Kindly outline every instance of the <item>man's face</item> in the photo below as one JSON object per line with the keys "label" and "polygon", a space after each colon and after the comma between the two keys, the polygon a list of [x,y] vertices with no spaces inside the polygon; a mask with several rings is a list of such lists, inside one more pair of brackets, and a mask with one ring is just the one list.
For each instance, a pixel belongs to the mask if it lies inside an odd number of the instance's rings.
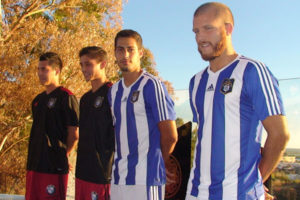
{"label": "man's face", "polygon": [[138,48],[137,44],[135,39],[130,37],[119,37],[117,41],[115,52],[116,61],[119,67],[122,72],[131,72],[136,70],[140,68],[140,60],[143,54],[142,50]]}
{"label": "man's face", "polygon": [[213,12],[211,12],[207,11],[207,12],[202,13],[195,17],[194,16],[193,25],[193,31],[195,34],[195,38],[198,46],[198,50],[202,57],[204,61],[209,61],[213,60],[217,57],[218,57],[223,53],[226,48],[226,36],[225,25],[222,19],[219,18],[219,19],[215,17]]}
{"label": "man's face", "polygon": [[39,61],[38,68],[38,76],[41,84],[45,86],[47,86],[53,84],[58,76],[59,72],[60,71],[56,68],[53,68],[53,67],[49,65],[48,61]]}
{"label": "man's face", "polygon": [[88,55],[84,55],[80,57],[80,63],[82,72],[86,81],[91,81],[95,79],[99,78],[99,76],[101,68],[101,62],[97,62],[97,60],[96,59],[92,59],[87,56]]}

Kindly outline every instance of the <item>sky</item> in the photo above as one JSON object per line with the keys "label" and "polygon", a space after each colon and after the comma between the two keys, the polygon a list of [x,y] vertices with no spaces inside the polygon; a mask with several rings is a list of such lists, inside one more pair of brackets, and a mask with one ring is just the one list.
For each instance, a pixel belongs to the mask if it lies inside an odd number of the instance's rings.
{"label": "sky", "polygon": [[[171,82],[175,89],[187,89],[190,78],[196,73],[208,65],[208,63],[202,60],[198,52],[192,28],[193,13],[198,6],[207,1],[193,0],[129,0],[124,5],[123,16],[123,28],[134,29],[142,35],[144,46],[153,52],[156,63],[156,67],[162,78]],[[225,1],[218,1],[224,3],[230,7],[234,15],[235,25],[233,35],[233,45],[238,53],[264,62],[278,79],[282,79],[294,77],[300,77],[300,65],[298,61],[300,57],[300,1],[296,0],[253,0],[249,1],[231,0]]]}
{"label": "sky", "polygon": [[[225,0],[219,1],[229,6],[233,14],[235,22],[233,34],[233,45],[237,53],[264,62],[272,72],[280,81],[280,87],[282,94],[291,132],[291,139],[288,147],[300,148],[300,125],[298,125],[300,117],[300,79],[292,80],[284,80],[292,78],[300,78],[300,64],[297,59],[300,59],[300,0],[248,0],[244,1],[236,0]],[[124,4],[122,16],[124,29],[133,29],[140,33],[143,39],[144,46],[149,49],[153,53],[156,64],[156,69],[159,73],[160,77],[171,82],[179,98],[174,102],[179,108],[181,103],[187,103],[187,96],[184,90],[188,89],[189,81],[192,76],[206,67],[208,63],[202,60],[198,52],[192,27],[193,14],[197,7],[208,1],[192,0],[129,0]],[[187,115],[185,112],[180,114]]]}

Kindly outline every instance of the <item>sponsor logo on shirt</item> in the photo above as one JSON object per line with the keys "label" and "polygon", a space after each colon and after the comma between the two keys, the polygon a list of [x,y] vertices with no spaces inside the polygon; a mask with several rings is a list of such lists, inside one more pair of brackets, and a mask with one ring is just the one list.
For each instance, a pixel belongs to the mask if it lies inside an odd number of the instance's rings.
{"label": "sponsor logo on shirt", "polygon": [[55,193],[56,189],[54,185],[48,185],[46,188],[46,193],[50,195],[53,195]]}
{"label": "sponsor logo on shirt", "polygon": [[234,79],[229,79],[227,78],[223,80],[220,91],[225,95],[231,92],[232,92],[233,85],[234,83]]}
{"label": "sponsor logo on shirt", "polygon": [[214,87],[212,83],[207,89],[206,91],[214,91]]}
{"label": "sponsor logo on shirt", "polygon": [[94,103],[94,107],[97,108],[101,107],[103,103],[104,97],[100,96],[98,96],[95,101]]}
{"label": "sponsor logo on shirt", "polygon": [[56,98],[50,98],[47,105],[49,107],[47,108],[51,108],[50,109],[54,107],[56,102]]}
{"label": "sponsor logo on shirt", "polygon": [[91,193],[91,200],[98,200],[98,196],[97,192],[93,191]]}
{"label": "sponsor logo on shirt", "polygon": [[137,101],[138,100],[140,91],[134,91],[132,94],[130,101],[133,103]]}

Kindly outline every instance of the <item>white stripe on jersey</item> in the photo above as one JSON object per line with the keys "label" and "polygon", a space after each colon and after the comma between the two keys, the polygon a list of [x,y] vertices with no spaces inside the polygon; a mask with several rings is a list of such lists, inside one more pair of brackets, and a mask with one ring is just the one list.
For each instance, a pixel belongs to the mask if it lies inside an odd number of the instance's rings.
{"label": "white stripe on jersey", "polygon": [[[137,115],[140,114],[136,111],[143,109],[144,108],[140,108],[141,106],[144,107],[144,104],[139,104],[135,103],[133,106],[134,112],[137,114],[135,118],[136,122],[137,133],[141,133],[143,132],[145,134],[137,134],[138,141],[143,141],[145,142],[141,143],[138,144],[137,149],[138,147],[138,162],[136,166],[136,171],[135,182],[138,183],[142,183],[145,178],[145,176],[147,173],[147,160],[142,160],[142,158],[147,159],[147,155],[149,146],[149,142],[150,138],[148,137],[149,135],[148,123],[147,116],[145,115],[140,115],[137,118]],[[141,82],[139,86],[138,91],[142,91],[142,89],[145,85],[148,80],[147,78],[144,78]],[[144,98],[143,93],[139,95],[140,102],[144,102]]]}
{"label": "white stripe on jersey", "polygon": [[158,187],[161,187],[163,192],[163,187],[165,186],[151,186],[150,189],[150,199],[148,200],[160,200],[159,195],[160,195]]}
{"label": "white stripe on jersey", "polygon": [[111,200],[123,200],[127,199],[138,200],[163,200],[164,198],[165,189],[165,185],[159,186],[149,186],[151,187],[144,185],[119,185],[111,184]]}
{"label": "white stripe on jersey", "polygon": [[[262,185],[259,185],[261,179],[257,178],[256,171],[245,172],[243,166],[253,169],[259,161],[258,159],[261,128],[261,124],[259,118],[276,114],[280,114],[284,111],[281,102],[280,95],[277,90],[277,85],[273,83],[273,77],[265,65],[254,60],[239,56],[236,60],[236,66],[230,64],[231,68],[226,67],[218,72],[214,73],[206,69],[194,76],[190,85],[189,91],[191,95],[191,102],[194,114],[194,119],[197,120],[199,126],[203,124],[202,130],[199,130],[202,138],[198,138],[196,147],[200,144],[200,151],[195,150],[194,155],[195,155],[193,168],[190,175],[187,191],[187,199],[194,199],[189,197],[193,190],[193,195],[198,195],[197,199],[202,200],[212,198],[220,194],[219,199],[234,199],[248,192],[252,193],[253,188],[243,188],[246,187],[252,187],[248,185],[256,184],[254,193],[258,196],[264,195]],[[233,90],[225,95],[220,97],[219,88],[216,87],[216,82],[220,83],[225,78],[229,78],[234,80]],[[224,151],[216,146],[212,147],[212,140],[218,140],[218,138],[211,138],[213,133],[212,128],[214,125],[221,130],[224,137]],[[217,190],[219,182],[213,183],[215,187],[209,187],[212,183],[211,175],[212,169],[223,175],[222,190]],[[219,163],[220,168],[216,170],[215,165],[211,165],[211,155],[219,151],[217,158],[224,159],[224,163]],[[200,153],[200,164],[200,180],[196,177],[194,172],[196,165],[196,153]],[[251,100],[248,95],[252,96],[253,93],[248,93],[249,88],[251,92],[256,91],[257,85],[259,88],[259,93],[254,93],[255,102],[250,106]],[[212,114],[221,115],[222,121],[217,121],[221,117],[216,117],[214,122]],[[211,85],[215,86],[215,91],[206,89]],[[254,77],[258,81],[254,85],[250,77]],[[256,149],[255,153],[252,149],[247,149],[249,145]],[[195,184],[199,181],[201,185],[193,185],[193,180]],[[203,106],[198,103],[204,99]],[[260,116],[252,116],[255,112]],[[249,118],[256,121],[247,121]],[[199,109],[204,109],[202,114]],[[242,145],[247,141],[248,145]],[[254,156],[258,160],[253,160]],[[239,172],[241,172],[241,177],[239,177]],[[242,185],[246,182],[247,186]],[[251,134],[251,140],[248,139]],[[213,114],[214,107],[216,110]],[[260,104],[264,105],[260,108]],[[229,71],[222,71],[227,69]],[[247,160],[249,157],[253,158]]]}
{"label": "white stripe on jersey", "polygon": [[[199,193],[203,199],[209,199],[209,187],[211,184],[211,162],[206,162],[211,159],[211,153],[212,147],[211,149],[212,139],[212,134],[202,134],[201,144],[200,167],[200,184],[198,188],[199,192]],[[214,99],[214,95],[215,91],[210,91],[212,92],[205,92],[203,109],[204,109],[203,113],[205,117],[203,119],[205,120],[203,126],[203,133],[212,133],[213,115],[213,109],[211,109],[213,106]],[[206,84],[205,89],[212,84],[215,88],[216,90],[216,86],[218,78],[220,72],[213,73],[208,69],[207,71],[209,74],[207,82],[207,86]]]}
{"label": "white stripe on jersey", "polygon": [[[116,92],[118,88],[118,85],[119,81],[116,85],[116,87],[111,87],[111,105],[114,105],[115,103]],[[116,119],[113,113],[114,113],[114,106],[111,106],[111,110],[113,121],[114,126],[116,122]]]}
{"label": "white stripe on jersey", "polygon": [[[165,180],[165,173],[162,167],[163,163],[161,154],[157,154],[155,149],[160,150],[160,144],[158,139],[159,137],[159,130],[156,128],[157,122],[167,120],[175,120],[175,113],[173,113],[173,103],[160,80],[144,71],[143,74],[129,87],[124,86],[123,79],[113,85],[111,91],[111,100],[112,114],[115,119],[117,117],[116,129],[118,138],[115,138],[121,142],[116,144],[116,148],[115,161],[118,160],[113,166],[113,180],[118,181],[114,183],[121,185],[128,184],[144,185],[145,184],[163,184]],[[132,93],[138,91],[139,91],[136,101],[131,102]],[[134,146],[130,146],[128,138],[134,140]],[[150,142],[155,139],[154,145],[150,148]],[[150,106],[153,112],[147,113]],[[128,171],[134,167],[135,171]],[[151,168],[149,167],[149,162],[151,162]],[[131,148],[135,152],[131,153]],[[153,167],[153,165],[157,165],[157,167]],[[132,131],[134,135],[130,134]]]}
{"label": "white stripe on jersey", "polygon": [[[277,96],[275,91],[274,86],[272,83],[272,80],[270,74],[265,65],[266,64],[260,63],[261,64],[263,68],[263,72],[267,75],[264,76],[267,76],[267,80],[268,88],[271,88],[271,90],[269,89],[268,91],[273,95],[270,95],[272,99],[272,101],[271,101],[273,106],[274,114],[278,114],[278,112],[280,109],[277,99]],[[278,111],[277,112],[274,106],[274,103],[277,105],[275,105]]]}
{"label": "white stripe on jersey", "polygon": [[[197,116],[197,123],[200,124],[199,117],[199,111],[197,110],[196,101],[196,95],[198,88],[200,81],[202,77],[204,71],[203,71],[199,73],[195,76],[194,83],[194,87],[192,91],[192,100],[193,106],[197,113],[198,113]],[[195,88],[196,86],[197,88]]]}
{"label": "white stripe on jersey", "polygon": [[[225,174],[223,184],[222,182],[223,188],[223,200],[229,197],[237,197],[238,193],[237,188],[238,190],[238,170],[240,166],[240,99],[243,82],[243,77],[246,66],[248,62],[245,60],[240,60],[237,66],[232,73],[230,79],[234,79],[234,86],[235,88],[230,95],[225,95],[224,100],[225,128]],[[232,111],[227,111],[228,108],[234,109],[236,111],[230,110]]]}
{"label": "white stripe on jersey", "polygon": [[[196,104],[196,92],[197,92],[200,80],[204,71],[204,70],[195,75],[193,88],[192,89],[192,93],[190,98],[191,98],[192,105],[194,108],[197,114],[197,122],[198,126],[197,130],[199,128],[199,124],[200,124],[199,120],[199,116]],[[191,170],[190,177],[194,177],[195,176],[191,174],[193,174],[196,167],[196,161],[195,156],[196,158],[197,149],[196,149],[198,145],[199,141],[197,138],[194,150],[194,157],[193,155],[194,160],[193,161],[193,165]],[[190,180],[188,183],[187,192],[185,193],[190,194],[192,189],[192,184]]]}
{"label": "white stripe on jersey", "polygon": [[[123,120],[121,121],[120,130],[120,141],[124,141],[128,141],[127,134],[127,113],[126,104],[121,102],[121,117]],[[128,145],[124,145],[127,144],[125,143],[120,142],[120,150],[122,159],[119,162],[119,166],[126,166],[128,165],[128,160],[126,155],[130,154],[129,153],[129,146],[128,142],[127,143]],[[119,174],[120,178],[119,180],[119,184],[125,184],[126,182],[126,177],[128,173],[127,171],[128,171],[127,167],[125,168],[121,168],[119,167]],[[121,100],[122,101],[127,101],[129,93],[131,88],[129,88],[123,87],[123,94]]]}

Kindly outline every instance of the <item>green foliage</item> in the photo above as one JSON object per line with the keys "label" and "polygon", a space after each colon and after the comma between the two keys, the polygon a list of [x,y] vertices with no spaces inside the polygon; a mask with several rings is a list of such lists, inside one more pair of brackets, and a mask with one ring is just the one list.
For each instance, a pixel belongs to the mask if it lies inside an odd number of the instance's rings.
{"label": "green foliage", "polygon": [[177,119],[175,120],[177,128],[183,125],[184,124],[184,120],[183,119],[178,117],[179,118],[175,118]]}

